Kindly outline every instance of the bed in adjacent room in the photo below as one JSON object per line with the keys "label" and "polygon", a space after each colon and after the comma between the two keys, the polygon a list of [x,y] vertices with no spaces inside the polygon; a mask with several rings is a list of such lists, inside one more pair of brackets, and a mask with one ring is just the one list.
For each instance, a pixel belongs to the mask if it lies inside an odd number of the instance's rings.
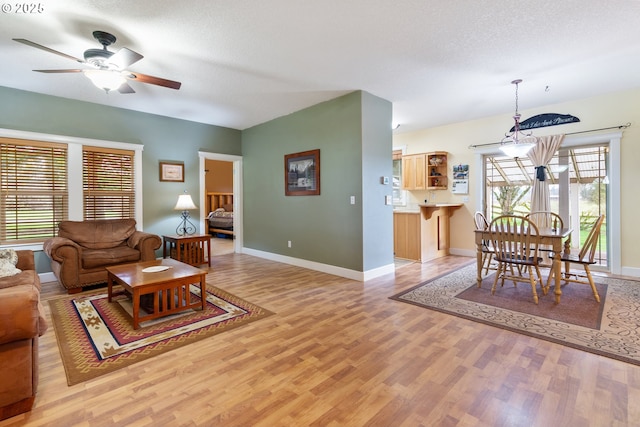
{"label": "bed in adjacent room", "polygon": [[213,235],[217,234],[234,235],[233,226],[233,193],[227,193],[209,192],[207,195],[209,201],[209,205],[211,210],[207,218],[209,234]]}

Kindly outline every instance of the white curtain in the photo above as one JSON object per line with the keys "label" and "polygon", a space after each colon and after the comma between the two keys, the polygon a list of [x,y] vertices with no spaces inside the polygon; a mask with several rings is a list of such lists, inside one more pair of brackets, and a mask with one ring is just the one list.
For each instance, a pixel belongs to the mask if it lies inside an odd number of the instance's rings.
{"label": "white curtain", "polygon": [[546,166],[559,148],[563,140],[565,135],[556,135],[539,137],[536,146],[529,151],[528,156],[536,168],[536,171],[531,193],[531,212],[540,211],[550,211],[550,199],[548,183],[546,179]]}

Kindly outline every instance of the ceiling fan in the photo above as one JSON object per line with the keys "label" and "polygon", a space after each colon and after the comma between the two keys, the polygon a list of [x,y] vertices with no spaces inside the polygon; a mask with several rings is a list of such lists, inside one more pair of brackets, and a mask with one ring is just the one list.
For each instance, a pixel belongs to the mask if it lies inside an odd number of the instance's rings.
{"label": "ceiling fan", "polygon": [[13,40],[75,61],[89,66],[92,68],[81,69],[32,70],[37,72],[48,73],[82,73],[86,76],[98,87],[106,91],[115,90],[123,94],[136,92],[127,82],[128,80],[157,85],[178,90],[182,86],[180,82],[165,79],[130,71],[125,68],[142,59],[144,56],[125,47],[115,52],[108,51],[106,47],[116,42],[116,37],[109,33],[102,31],[93,31],[93,37],[102,45],[102,49],[89,49],[84,52],[84,59],[77,58],[25,39],[15,38]]}

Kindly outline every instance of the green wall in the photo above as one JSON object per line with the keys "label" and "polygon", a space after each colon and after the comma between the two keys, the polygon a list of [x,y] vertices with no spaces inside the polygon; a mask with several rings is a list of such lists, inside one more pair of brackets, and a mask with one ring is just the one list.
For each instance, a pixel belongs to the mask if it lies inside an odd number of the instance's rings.
{"label": "green wall", "polygon": [[[362,107],[363,111],[362,120],[362,161],[363,199],[363,236],[364,258],[363,271],[368,271],[378,267],[393,263],[393,205],[385,205],[385,196],[392,196],[392,131],[391,127],[392,111],[392,104],[363,91]],[[389,184],[385,185],[380,182],[382,177],[389,178]]]}
{"label": "green wall", "polygon": [[[391,103],[359,91],[308,108],[243,131],[242,135],[243,157],[244,246],[253,249],[358,271],[393,263],[392,211],[390,206],[384,206],[384,197],[378,199],[379,203],[369,203],[380,195],[380,176],[391,176]],[[320,148],[320,168],[321,194],[317,196],[284,196],[284,155]],[[364,247],[364,239],[375,231],[380,237],[376,242],[381,248]],[[356,196],[356,204],[350,205],[350,196]],[[363,182],[363,171],[367,171],[367,183]],[[367,222],[364,218],[364,207],[367,207]],[[287,241],[292,241],[292,248],[287,247]],[[377,176],[373,185],[370,176]]]}
{"label": "green wall", "polygon": [[[392,209],[384,204],[384,196],[391,193],[391,186],[380,185],[380,176],[391,176],[391,103],[364,92],[358,91],[242,131],[7,88],[0,87],[0,128],[139,144],[143,144],[143,230],[158,234],[173,234],[180,218],[173,209],[178,195],[186,190],[195,197],[199,190],[198,151],[243,156],[244,246],[249,248],[358,271],[366,271],[393,263]],[[321,150],[321,195],[284,197],[284,155],[317,148]],[[159,160],[185,162],[185,183],[159,182]],[[46,254],[36,253],[38,273],[50,271]],[[350,196],[356,196],[356,205],[349,204]],[[292,248],[287,247],[287,240],[292,240]]]}
{"label": "green wall", "polygon": [[[157,234],[174,234],[180,217],[173,209],[178,195],[187,190],[196,202],[199,189],[198,164],[198,151],[203,151],[235,155],[241,155],[241,132],[237,130],[182,120],[46,95],[0,87],[0,128],[130,143],[145,145],[142,153],[143,173],[143,225],[145,230]],[[185,183],[159,182],[159,160],[185,162]],[[47,256],[40,253],[36,255],[39,272],[50,271]],[[107,96],[137,96],[115,94]]]}

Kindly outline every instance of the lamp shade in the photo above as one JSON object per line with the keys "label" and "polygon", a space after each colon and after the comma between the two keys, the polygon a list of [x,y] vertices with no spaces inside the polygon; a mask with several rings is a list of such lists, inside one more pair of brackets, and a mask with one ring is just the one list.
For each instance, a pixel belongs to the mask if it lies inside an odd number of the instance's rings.
{"label": "lamp shade", "polygon": [[515,141],[511,143],[506,143],[500,146],[500,150],[507,156],[514,158],[524,157],[535,145],[534,143],[520,142],[516,143]]}
{"label": "lamp shade", "polygon": [[176,204],[174,208],[174,210],[190,210],[197,209],[190,195],[188,194],[183,194],[181,195],[180,195]]}
{"label": "lamp shade", "polygon": [[112,90],[117,90],[126,80],[120,73],[116,71],[104,70],[86,70],[82,72],[92,81],[95,86],[99,88],[107,91]]}

